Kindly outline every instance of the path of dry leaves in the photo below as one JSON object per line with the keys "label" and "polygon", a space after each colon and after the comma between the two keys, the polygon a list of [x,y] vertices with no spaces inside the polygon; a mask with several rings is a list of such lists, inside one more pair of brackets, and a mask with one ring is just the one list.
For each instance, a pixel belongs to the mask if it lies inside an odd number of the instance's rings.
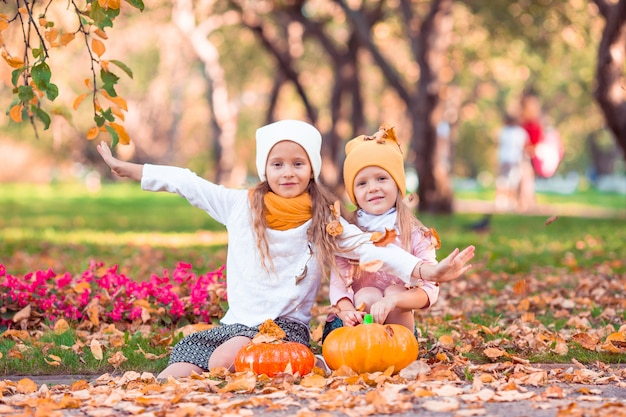
{"label": "path of dry leaves", "polygon": [[159,382],[149,373],[127,372],[121,376],[103,375],[91,381],[78,380],[70,384],[51,385],[39,384],[28,378],[0,381],[0,416],[94,416],[245,416],[256,415],[281,416],[379,416],[383,415],[460,417],[473,416],[547,416],[613,417],[626,416],[626,369],[599,364],[588,366],[577,364],[547,367],[509,362],[480,365],[467,364],[475,376],[470,383],[459,376],[459,364],[428,365],[425,361],[419,359],[396,375],[378,373],[358,375],[347,369],[340,369],[327,377],[319,370],[302,378],[285,373],[271,379],[249,373],[229,373],[222,370],[190,377]]}
{"label": "path of dry leaves", "polygon": [[[613,272],[623,269],[623,260],[613,260],[586,270],[576,267],[574,258],[569,268],[562,270],[554,268],[505,277],[481,269],[443,289],[440,303],[418,318],[429,323],[420,339],[420,349],[429,344],[429,351],[420,350],[420,358],[395,376],[390,372],[358,375],[344,368],[327,375],[317,368],[314,373],[302,377],[285,373],[271,379],[249,373],[231,373],[221,370],[178,380],[156,381],[153,374],[133,372],[106,374],[92,380],[81,379],[63,384],[42,383],[35,378],[14,377],[0,381],[0,416],[39,416],[52,417],[75,416],[235,416],[266,415],[275,417],[416,415],[428,417],[502,416],[511,417],[626,417],[626,326],[623,321],[626,304],[626,274]],[[575,359],[566,364],[534,365],[524,358],[547,353],[566,356],[573,346],[611,355],[619,365],[597,362],[585,365]],[[112,348],[116,332],[91,332],[82,342],[92,350],[103,343]],[[468,317],[488,309],[498,311],[498,317],[491,325],[473,323]],[[548,313],[568,320],[560,330],[545,325],[537,318]],[[464,355],[469,352],[482,354],[488,363],[472,362]],[[438,337],[434,331],[443,327],[450,330]],[[319,339],[321,327],[313,330],[313,339]],[[497,280],[508,282],[498,288],[493,283]],[[597,306],[595,314],[591,314],[589,306]],[[324,317],[321,309],[315,316]]]}

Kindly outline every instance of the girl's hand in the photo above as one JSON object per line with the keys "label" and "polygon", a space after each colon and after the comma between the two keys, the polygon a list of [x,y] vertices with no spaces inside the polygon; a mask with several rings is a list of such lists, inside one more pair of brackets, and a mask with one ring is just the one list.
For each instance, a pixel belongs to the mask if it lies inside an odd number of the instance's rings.
{"label": "girl's hand", "polygon": [[113,156],[111,151],[106,142],[103,141],[95,147],[102,157],[104,161],[111,169],[113,173],[120,177],[127,177],[139,181],[141,180],[143,172],[143,165],[119,160]]}
{"label": "girl's hand", "polygon": [[343,310],[336,314],[342,321],[344,326],[355,326],[362,323],[363,319],[364,313],[359,311],[353,310]]}
{"label": "girl's hand", "polygon": [[396,307],[394,301],[389,297],[385,297],[371,305],[370,309],[370,313],[375,323],[384,324],[388,316],[392,310]]}
{"label": "girl's hand", "polygon": [[111,168],[112,172],[119,176],[123,176],[123,173],[121,169],[121,161],[114,157],[111,151],[106,142],[102,141],[101,143],[96,146],[97,150],[100,154],[107,165]]}
{"label": "girl's hand", "polygon": [[457,248],[445,258],[436,265],[425,265],[423,264],[418,266],[420,275],[424,279],[436,282],[448,282],[456,279],[469,270],[473,266],[466,263],[474,257],[475,246],[470,246],[461,251]]}

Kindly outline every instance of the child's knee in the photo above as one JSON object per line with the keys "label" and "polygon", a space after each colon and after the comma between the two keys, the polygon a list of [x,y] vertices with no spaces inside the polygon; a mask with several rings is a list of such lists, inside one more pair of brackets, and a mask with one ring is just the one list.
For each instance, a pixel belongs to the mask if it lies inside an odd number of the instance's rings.
{"label": "child's knee", "polygon": [[368,310],[371,305],[383,298],[383,293],[378,288],[372,287],[364,287],[355,293],[354,297],[355,301],[355,305],[358,307],[364,303]]}
{"label": "child's knee", "polygon": [[233,372],[234,368],[234,361],[239,350],[249,343],[251,339],[244,336],[237,336],[228,340],[221,345],[217,347],[210,357],[208,364],[209,369],[220,367],[226,368]]}

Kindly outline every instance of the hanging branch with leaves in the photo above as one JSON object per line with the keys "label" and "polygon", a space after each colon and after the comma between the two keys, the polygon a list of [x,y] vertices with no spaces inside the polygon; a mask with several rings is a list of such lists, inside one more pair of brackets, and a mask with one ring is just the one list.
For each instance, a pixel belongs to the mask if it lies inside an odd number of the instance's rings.
{"label": "hanging branch with leaves", "polygon": [[[117,60],[106,60],[102,58],[106,51],[105,42],[108,38],[105,31],[107,27],[113,28],[114,20],[119,16],[121,9],[121,0],[87,0],[83,3],[72,0],[67,3],[68,11],[76,15],[76,27],[72,30],[67,30],[48,18],[50,10],[55,0],[44,2],[33,0],[15,0],[15,8],[12,14],[0,13],[0,46],[3,59],[13,69],[11,77],[14,98],[7,109],[7,113],[12,120],[18,123],[29,120],[38,138],[36,121],[42,122],[44,130],[49,128],[52,119],[42,104],[46,100],[53,102],[59,94],[58,86],[52,82],[53,71],[48,63],[51,51],[68,45],[78,37],[83,37],[91,62],[92,77],[84,80],[88,91],[79,95],[74,101],[73,107],[75,111],[87,97],[91,96],[93,108],[95,125],[87,132],[87,139],[95,139],[102,132],[108,132],[112,139],[112,146],[130,143],[130,138],[125,129],[118,121],[124,121],[124,113],[127,109],[126,100],[117,94],[115,88],[119,79],[112,66],[116,67],[132,78],[132,71],[126,64]],[[9,46],[5,43],[3,34],[12,31],[22,32],[24,49],[18,53],[11,53]],[[143,11],[144,5],[142,0],[123,0],[134,8]],[[10,4],[7,0],[3,0],[5,4]]]}

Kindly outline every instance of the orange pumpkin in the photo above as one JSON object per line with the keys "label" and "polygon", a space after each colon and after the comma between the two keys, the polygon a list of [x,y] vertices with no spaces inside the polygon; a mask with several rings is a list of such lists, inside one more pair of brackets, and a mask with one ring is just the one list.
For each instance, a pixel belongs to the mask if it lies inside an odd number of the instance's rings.
{"label": "orange pumpkin", "polygon": [[258,375],[263,374],[272,377],[287,370],[289,364],[293,374],[298,373],[302,376],[311,372],[314,366],[315,358],[311,350],[305,345],[295,342],[287,342],[283,340],[286,336],[284,332],[273,320],[269,319],[259,326],[259,333],[245,346],[238,352],[235,358],[234,365],[236,372],[251,371]]}
{"label": "orange pumpkin", "polygon": [[289,364],[293,373],[298,373],[302,376],[311,372],[314,366],[315,359],[311,350],[305,345],[295,342],[264,343],[257,343],[251,342],[240,350],[237,355],[234,363],[235,371],[239,372],[244,371],[251,371],[258,375],[263,374],[272,377],[285,371]]}
{"label": "orange pumpkin", "polygon": [[418,358],[418,343],[413,333],[405,326],[393,324],[387,324],[367,323],[371,319],[367,314],[363,324],[338,328],[329,333],[323,343],[322,354],[328,366],[333,370],[345,365],[358,373],[383,372],[393,365],[395,374]]}

